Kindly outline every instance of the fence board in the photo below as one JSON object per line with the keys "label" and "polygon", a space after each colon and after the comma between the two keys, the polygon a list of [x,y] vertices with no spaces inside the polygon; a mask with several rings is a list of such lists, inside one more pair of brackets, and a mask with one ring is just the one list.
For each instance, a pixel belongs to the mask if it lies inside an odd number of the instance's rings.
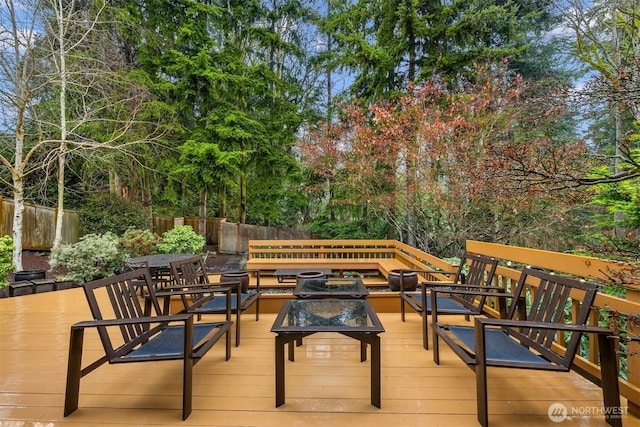
{"label": "fence board", "polygon": [[[275,227],[259,226],[245,224],[229,223],[219,218],[208,218],[206,224],[206,244],[211,245],[217,245],[220,252],[225,253],[248,253],[248,240],[310,239],[310,234],[302,230],[284,229]],[[25,204],[25,210],[23,222],[23,249],[28,250],[50,250],[55,236],[55,229],[56,209],[33,204]],[[160,235],[181,223],[192,226],[197,233],[198,227],[198,217],[177,218],[168,216],[153,215],[152,222],[153,232]],[[62,242],[67,243],[76,243],[81,236],[79,217],[79,212],[74,210],[64,210]],[[0,235],[13,235],[13,201],[0,197]]]}
{"label": "fence board", "polygon": [[[25,203],[25,209],[23,215],[23,232],[22,245],[25,250],[48,250],[52,247],[55,236],[56,209],[35,204]],[[64,210],[62,240],[65,243],[72,243],[77,242],[81,234],[78,219],[78,212],[74,210]],[[14,208],[13,201],[0,197],[0,235],[6,235],[13,236],[13,222]]]}

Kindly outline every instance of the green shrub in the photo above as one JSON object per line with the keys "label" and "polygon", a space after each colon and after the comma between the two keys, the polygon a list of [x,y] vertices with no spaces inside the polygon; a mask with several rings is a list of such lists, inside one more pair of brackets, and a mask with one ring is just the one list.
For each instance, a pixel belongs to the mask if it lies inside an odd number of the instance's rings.
{"label": "green shrub", "polygon": [[153,254],[157,252],[156,246],[160,241],[160,237],[147,229],[137,229],[131,228],[126,231],[119,239],[120,248],[122,253],[128,255],[128,257],[135,257]]}
{"label": "green shrub", "polygon": [[196,233],[191,226],[183,225],[174,228],[163,233],[161,242],[157,244],[158,253],[190,253],[197,254],[202,253],[205,243],[205,238]]}
{"label": "green shrub", "polygon": [[84,283],[99,278],[111,276],[120,268],[121,258],[118,242],[118,237],[112,233],[106,233],[101,235],[95,234],[89,234],[82,237],[79,242],[72,244],[63,244],[51,250],[50,265],[52,269],[59,267],[63,267],[67,269],[66,279],[75,281],[79,283]]}
{"label": "green shrub", "polygon": [[4,287],[8,285],[8,273],[14,270],[15,266],[12,261],[13,251],[15,248],[13,241],[11,237],[7,235],[0,237],[0,288]]}
{"label": "green shrub", "polygon": [[79,220],[82,231],[86,234],[103,234],[109,232],[113,233],[119,236],[124,234],[130,228],[134,228],[143,229],[148,227],[149,222],[149,218],[148,214],[141,205],[123,200],[116,195],[108,193],[93,194],[79,212]]}

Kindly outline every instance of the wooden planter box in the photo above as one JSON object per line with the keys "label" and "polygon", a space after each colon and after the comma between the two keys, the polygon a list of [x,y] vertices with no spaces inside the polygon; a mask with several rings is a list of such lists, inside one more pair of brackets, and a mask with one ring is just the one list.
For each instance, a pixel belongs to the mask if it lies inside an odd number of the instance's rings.
{"label": "wooden planter box", "polygon": [[9,284],[9,296],[11,297],[24,295],[33,294],[34,292],[34,284],[29,281],[20,281],[14,282]]}
{"label": "wooden planter box", "polygon": [[55,290],[55,280],[51,279],[35,279],[30,281],[34,284],[34,292],[32,293],[39,293],[50,292]]}
{"label": "wooden planter box", "polygon": [[55,285],[55,290],[64,290],[73,288],[77,284],[73,281],[68,280],[65,280],[61,281],[56,281],[54,287]]}

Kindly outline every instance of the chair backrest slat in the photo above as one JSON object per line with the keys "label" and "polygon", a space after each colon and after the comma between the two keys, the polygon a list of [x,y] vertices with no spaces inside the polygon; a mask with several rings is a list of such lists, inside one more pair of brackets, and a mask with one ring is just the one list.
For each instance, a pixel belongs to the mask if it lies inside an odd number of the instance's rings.
{"label": "chair backrest slat", "polygon": [[[170,263],[172,276],[175,281],[177,286],[183,286],[196,287],[199,285],[204,285],[209,284],[208,276],[207,276],[205,264],[200,256],[195,256],[188,258],[175,261]],[[203,298],[205,294],[199,293],[194,293],[189,295],[192,301],[196,302]],[[186,295],[182,295],[183,302],[187,307]]]}
{"label": "chair backrest slat", "polygon": [[[563,276],[556,275],[527,267],[523,270],[514,294],[517,298],[526,296],[527,288],[532,279],[538,279],[539,283],[527,311],[526,319],[533,322],[550,323],[565,323],[577,325],[586,325],[591,307],[596,297],[598,285]],[[562,366],[569,367],[579,347],[581,334],[576,333],[570,334],[564,354],[554,351],[553,344],[558,337],[558,331],[554,329],[524,328],[518,330],[511,328],[505,328],[510,334],[521,341],[523,345],[527,346],[539,352],[549,359]],[[575,318],[569,320],[564,311],[571,306],[573,297],[580,297],[580,309]],[[514,297],[514,303],[510,306],[508,317],[512,319],[516,319],[518,308],[515,302],[519,299]]]}
{"label": "chair backrest slat", "polygon": [[[455,280],[456,283],[474,286],[487,286],[491,285],[497,266],[498,261],[494,258],[480,255],[465,253],[461,261]],[[469,308],[474,310],[485,305],[486,295],[478,296],[470,294],[453,294],[452,296]],[[467,263],[469,266],[468,272],[465,276],[462,271]],[[464,290],[465,288],[459,288]]]}
{"label": "chair backrest slat", "polygon": [[[94,320],[117,319],[135,319],[145,316],[144,309],[136,290],[142,286],[153,310],[152,315],[159,315],[161,311],[157,300],[148,269],[144,268],[87,283],[83,287]],[[97,330],[106,353],[110,359],[116,358],[115,349],[125,344],[125,350],[144,340],[153,330],[143,323],[133,323],[119,326],[122,343],[115,343],[105,327],[98,327]]]}

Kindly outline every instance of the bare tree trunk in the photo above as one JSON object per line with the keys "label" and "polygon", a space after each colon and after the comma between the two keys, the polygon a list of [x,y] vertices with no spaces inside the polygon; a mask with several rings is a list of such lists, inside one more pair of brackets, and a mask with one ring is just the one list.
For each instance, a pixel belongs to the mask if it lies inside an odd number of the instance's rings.
{"label": "bare tree trunk", "polygon": [[35,62],[33,48],[33,40],[38,4],[33,4],[28,14],[22,11],[23,4],[16,5],[13,1],[5,1],[3,17],[7,19],[3,24],[7,38],[3,41],[5,48],[0,53],[1,66],[3,80],[13,86],[11,92],[10,85],[6,89],[11,95],[9,102],[15,106],[15,148],[12,153],[14,158],[12,164],[9,158],[0,153],[0,163],[10,170],[12,179],[12,189],[14,196],[14,208],[12,236],[14,248],[12,260],[17,272],[23,269],[22,259],[23,243],[22,245],[24,205],[24,176],[32,152],[30,150],[25,156],[25,121],[26,113],[32,94],[29,88],[29,83],[34,74]]}
{"label": "bare tree trunk", "polygon": [[[22,252],[23,248],[22,241],[22,231],[24,207],[24,186],[22,176],[15,174],[13,178],[14,188],[14,204],[13,227],[13,235],[12,235],[14,246],[12,261],[17,271],[23,270],[22,259]],[[16,136],[16,146],[22,146],[24,142],[17,142],[22,137]],[[18,156],[16,156],[16,164],[18,164]],[[21,149],[15,153],[22,153]]]}
{"label": "bare tree trunk", "polygon": [[53,244],[53,248],[57,248],[62,243],[62,233],[64,214],[65,171],[66,163],[67,146],[66,97],[67,81],[66,58],[66,48],[64,32],[65,31],[64,18],[64,12],[62,0],[58,0],[56,14],[58,25],[58,34],[57,38],[59,51],[58,52],[58,71],[60,79],[59,107],[60,111],[60,151],[58,157],[58,163],[57,186],[58,190],[57,201],[57,209],[55,233]]}
{"label": "bare tree trunk", "polygon": [[226,187],[224,186],[218,190],[219,207],[218,216],[221,218],[227,218],[227,208]]}
{"label": "bare tree trunk", "polygon": [[[615,147],[616,151],[615,162],[615,175],[622,173],[621,163],[623,158],[621,150],[621,145],[624,137],[622,117],[619,103],[614,101],[612,106],[615,123]],[[611,13],[613,44],[613,55],[614,69],[618,70],[622,70],[621,51],[621,30],[618,25],[617,16],[617,10],[619,6],[618,0],[611,3]],[[625,213],[620,211],[614,212],[615,234],[617,238],[624,238],[626,233],[625,228],[619,225],[625,218]]]}
{"label": "bare tree trunk", "polygon": [[64,214],[64,194],[65,182],[64,182],[66,158],[66,150],[67,148],[65,143],[61,143],[60,149],[61,151],[58,157],[58,180],[57,185],[58,189],[57,202],[57,209],[55,233],[53,244],[53,248],[57,248],[62,242],[62,237]]}
{"label": "bare tree trunk", "polygon": [[200,192],[199,210],[198,233],[202,236],[206,238],[206,218],[207,212],[206,208],[207,198],[207,193],[204,191]]}
{"label": "bare tree trunk", "polygon": [[239,221],[242,225],[246,223],[246,207],[247,203],[246,196],[247,189],[246,188],[246,179],[243,174],[240,178],[240,192]]}

